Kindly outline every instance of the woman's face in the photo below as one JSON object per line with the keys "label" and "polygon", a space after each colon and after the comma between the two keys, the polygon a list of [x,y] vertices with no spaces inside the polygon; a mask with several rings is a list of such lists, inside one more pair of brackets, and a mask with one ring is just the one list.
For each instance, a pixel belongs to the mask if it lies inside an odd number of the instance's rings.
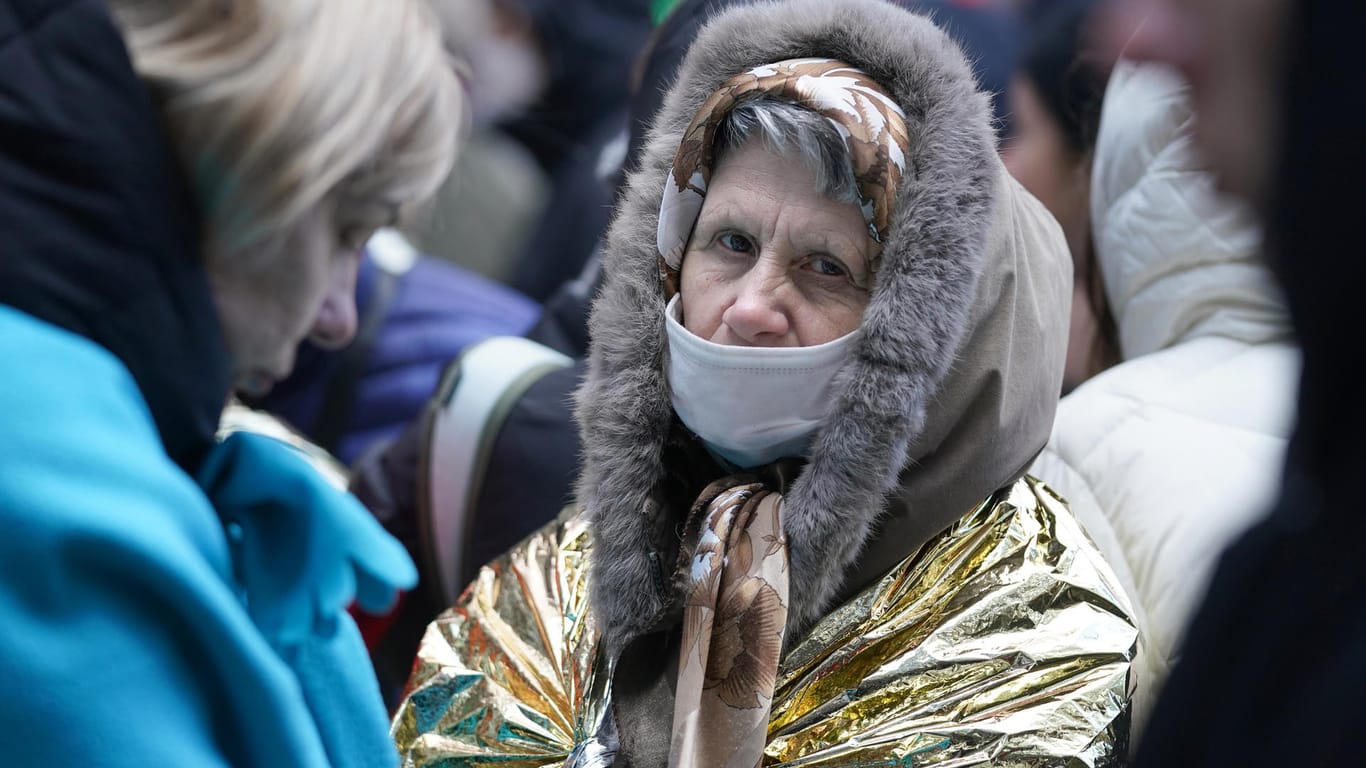
{"label": "woman's face", "polygon": [[869,299],[873,276],[870,267],[875,247],[861,211],[852,204],[830,200],[818,191],[815,175],[802,161],[777,155],[760,142],[753,141],[727,152],[714,171],[703,206],[682,260],[680,291],[684,326],[693,334],[718,344],[741,346],[793,347],[818,345],[846,335],[858,327]]}
{"label": "woman's face", "polygon": [[1059,126],[1046,109],[1032,82],[1019,75],[1012,81],[1010,95],[1015,118],[1016,134],[1002,157],[1010,173],[1051,212],[1061,225],[1072,257],[1074,269],[1074,289],[1063,392],[1067,392],[1096,373],[1093,353],[1098,332],[1098,320],[1087,294],[1092,256],[1089,212],[1090,164],[1087,158],[1069,147]]}
{"label": "woman's face", "polygon": [[1101,29],[1112,50],[1136,61],[1160,61],[1179,70],[1192,88],[1195,116],[1195,140],[1223,189],[1257,203],[1265,203],[1270,192],[1273,152],[1278,143],[1282,118],[1275,94],[1284,66],[1289,11],[1294,5],[1288,0],[1124,0],[1110,4],[1110,12],[1103,15]]}
{"label": "woman's face", "polygon": [[1032,82],[1023,76],[1016,76],[1011,83],[1010,96],[1016,132],[1003,155],[1004,162],[1011,174],[1052,213],[1061,225],[1074,259],[1088,248],[1090,234],[1089,215],[1090,163],[1088,157],[1070,148],[1059,125],[1046,108]]}
{"label": "woman's face", "polygon": [[234,390],[250,397],[262,397],[279,381],[287,377],[293,369],[296,349],[306,337],[324,348],[335,349],[347,345],[355,334],[357,321],[354,293],[360,250],[359,244],[342,244],[329,216],[316,208],[305,216],[284,242],[270,267],[257,274],[242,274],[232,269],[231,259],[222,260],[225,266],[210,271],[211,288],[231,359]]}

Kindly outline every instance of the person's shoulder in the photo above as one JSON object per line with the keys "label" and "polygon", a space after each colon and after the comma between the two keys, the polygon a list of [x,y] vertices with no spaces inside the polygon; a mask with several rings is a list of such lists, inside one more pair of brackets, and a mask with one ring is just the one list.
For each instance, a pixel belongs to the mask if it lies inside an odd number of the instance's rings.
{"label": "person's shoulder", "polygon": [[1123,377],[1116,377],[1109,386],[1113,390],[1182,416],[1247,431],[1288,438],[1292,421],[1291,410],[1298,382],[1299,354],[1297,347],[1288,340],[1247,341],[1216,335],[1193,338],[1133,361],[1140,364],[1126,369]]}
{"label": "person's shoulder", "polygon": [[[0,377],[6,404],[36,404],[43,401],[57,402],[78,396],[114,399],[137,392],[132,377],[112,353],[88,339],[16,309],[0,304],[0,357],[14,375]],[[82,408],[83,400],[73,400],[64,404],[72,408]]]}
{"label": "person's shoulder", "polygon": [[[1030,470],[1073,503],[1076,516],[1113,558],[1117,542],[1132,562],[1155,563],[1150,551],[1181,531],[1206,530],[1220,539],[1245,524],[1268,500],[1286,447],[1294,413],[1294,389],[1297,370],[1294,348],[1283,344],[1253,345],[1226,339],[1200,339],[1127,361],[1083,384],[1060,403],[1049,443]],[[1191,508],[1199,508],[1201,515],[1190,516]],[[1115,542],[1105,531],[1113,527]]]}
{"label": "person's shoulder", "polygon": [[[1113,590],[1118,584],[1112,560],[1088,533],[1083,519],[1074,508],[1075,504],[1056,490],[1046,481],[1027,475],[996,496],[1000,501],[996,515],[997,525],[1019,525],[1018,517],[1024,515],[1044,530],[1050,530],[1057,541],[1071,550],[1071,558],[1087,558],[1097,570],[1092,576],[1095,588],[1102,592]],[[1057,568],[1064,570],[1074,565],[1059,559]],[[1131,613],[1126,599],[1118,603]]]}
{"label": "person's shoulder", "polygon": [[158,557],[221,558],[221,527],[198,485],[166,455],[148,408],[130,373],[114,355],[92,342],[20,312],[0,307],[0,358],[22,374],[0,377],[0,479],[0,519],[4,519],[11,543],[29,542],[12,554],[16,557],[38,545],[96,545],[111,553],[127,547]]}
{"label": "person's shoulder", "polygon": [[1060,401],[1048,448],[1084,473],[1104,455],[1144,452],[1178,441],[1184,435],[1196,435],[1206,442],[1255,440],[1284,443],[1289,437],[1298,369],[1298,353],[1291,343],[1250,343],[1214,336],[1192,339],[1172,347],[1128,360],[1093,377]]}
{"label": "person's shoulder", "polygon": [[[163,453],[151,414],[130,372],[111,352],[85,338],[8,307],[0,306],[0,355],[11,375],[0,377],[0,420],[6,439],[0,447],[0,461],[11,467],[18,463],[58,463],[69,468],[81,459],[102,452],[109,459],[136,463],[150,448]],[[15,479],[12,471],[0,475]]]}

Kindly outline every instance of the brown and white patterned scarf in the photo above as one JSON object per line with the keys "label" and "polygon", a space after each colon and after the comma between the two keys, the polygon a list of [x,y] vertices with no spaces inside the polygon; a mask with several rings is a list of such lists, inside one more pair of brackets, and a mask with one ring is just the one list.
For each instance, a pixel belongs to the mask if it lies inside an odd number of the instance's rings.
{"label": "brown and white patterned scarf", "polygon": [[754,768],[762,758],[787,617],[788,589],[788,555],[780,518],[782,496],[756,482],[720,490],[700,514],[700,526],[687,537],[695,543],[686,586],[680,664],[675,696],[670,761],[673,768]]}
{"label": "brown and white patterned scarf", "polygon": [[[909,139],[905,113],[878,83],[863,71],[831,58],[790,59],[758,67],[729,79],[704,102],[682,137],[663,195],[656,238],[667,299],[675,293],[683,255],[702,206],[713,169],[715,132],[726,115],[739,104],[762,95],[793,102],[827,117],[846,140],[870,237],[879,244],[886,240],[896,196],[905,168]],[[871,267],[875,272],[879,266],[875,257]]]}

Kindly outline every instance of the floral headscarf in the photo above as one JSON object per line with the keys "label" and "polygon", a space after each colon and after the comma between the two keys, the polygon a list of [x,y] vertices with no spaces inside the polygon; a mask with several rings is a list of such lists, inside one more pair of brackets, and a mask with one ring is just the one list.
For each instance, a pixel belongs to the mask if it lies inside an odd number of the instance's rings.
{"label": "floral headscarf", "polygon": [[[683,135],[664,190],[656,239],[668,298],[675,292],[682,258],[703,203],[713,169],[715,132],[727,114],[742,102],[762,96],[776,97],[804,106],[827,118],[846,142],[869,235],[877,244],[886,241],[896,195],[904,172],[909,142],[905,113],[870,75],[843,62],[825,58],[791,59],[758,67],[729,79],[704,102]],[[876,255],[871,266],[875,272],[879,265]]]}

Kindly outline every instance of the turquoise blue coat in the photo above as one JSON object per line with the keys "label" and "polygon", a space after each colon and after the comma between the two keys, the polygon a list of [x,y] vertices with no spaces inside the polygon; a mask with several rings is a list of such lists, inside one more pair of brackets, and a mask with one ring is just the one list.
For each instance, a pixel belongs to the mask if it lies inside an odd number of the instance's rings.
{"label": "turquoise blue coat", "polygon": [[346,610],[354,598],[375,609],[415,582],[415,570],[404,552],[352,497],[330,487],[290,446],[257,435],[237,434],[214,447],[195,478],[169,459],[146,403],[125,366],[102,346],[0,304],[0,481],[0,733],[0,766],[49,766],[385,766],[397,763],[377,685],[362,641]]}

